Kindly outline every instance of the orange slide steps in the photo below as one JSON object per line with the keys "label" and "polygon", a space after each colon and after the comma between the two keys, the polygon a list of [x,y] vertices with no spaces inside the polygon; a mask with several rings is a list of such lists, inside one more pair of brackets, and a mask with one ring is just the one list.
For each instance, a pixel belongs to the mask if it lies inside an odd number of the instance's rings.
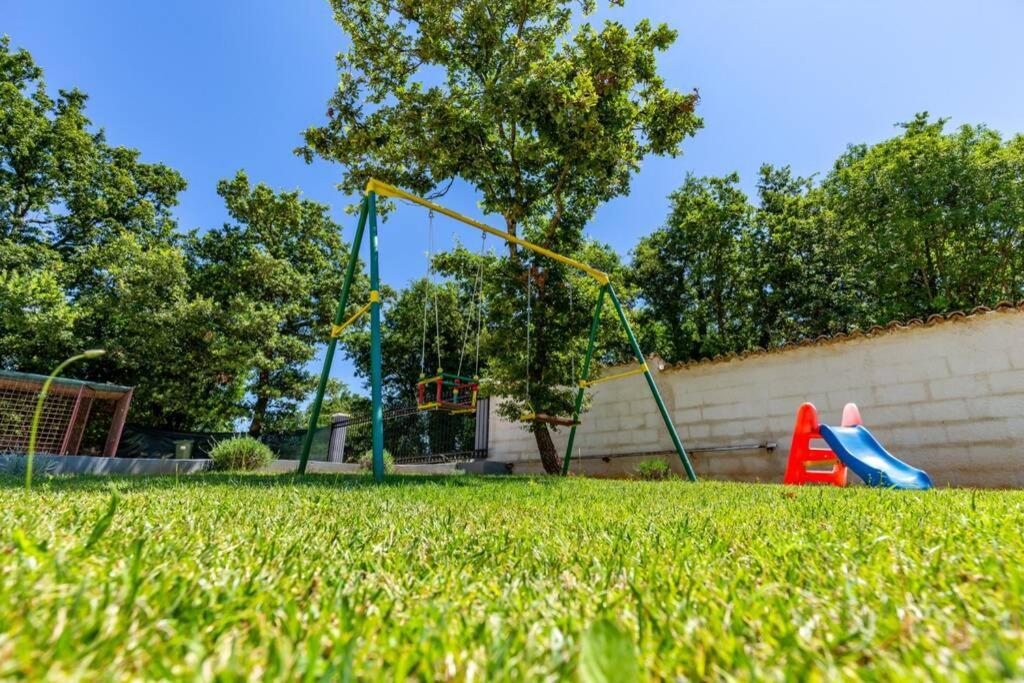
{"label": "orange slide steps", "polygon": [[[798,409],[787,467],[784,478],[784,484],[827,484],[841,487],[847,484],[848,469],[837,457],[831,448],[811,447],[812,440],[822,440],[817,410],[812,403],[804,403]],[[850,403],[843,408],[842,427],[852,427],[862,423],[856,404]],[[808,469],[827,467],[830,469]]]}

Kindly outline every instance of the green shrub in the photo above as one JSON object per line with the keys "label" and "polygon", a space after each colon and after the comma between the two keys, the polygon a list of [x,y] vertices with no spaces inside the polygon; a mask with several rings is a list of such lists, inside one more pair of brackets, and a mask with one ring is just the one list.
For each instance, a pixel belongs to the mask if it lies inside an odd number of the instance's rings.
{"label": "green shrub", "polygon": [[[395,470],[395,464],[394,459],[390,452],[386,448],[383,452],[384,469],[386,474],[393,474]],[[368,471],[372,471],[372,450],[368,450],[359,457],[358,463],[361,469]]]}
{"label": "green shrub", "polygon": [[256,470],[265,467],[274,459],[274,455],[270,448],[253,437],[236,437],[217,443],[211,451],[210,456],[213,461],[215,470]]}
{"label": "green shrub", "polygon": [[650,480],[661,480],[670,478],[672,472],[668,464],[663,460],[658,459],[656,460],[647,460],[639,463],[636,467],[636,471],[641,479]]}

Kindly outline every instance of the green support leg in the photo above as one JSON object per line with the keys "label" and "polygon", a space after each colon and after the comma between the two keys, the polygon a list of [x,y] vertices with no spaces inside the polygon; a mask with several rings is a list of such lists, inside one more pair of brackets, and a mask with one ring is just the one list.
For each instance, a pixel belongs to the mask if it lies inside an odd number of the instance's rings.
{"label": "green support leg", "polygon": [[[371,312],[371,390],[372,412],[372,460],[374,480],[380,483],[384,477],[383,441],[382,379],[381,340],[381,303],[378,296],[372,295]],[[376,193],[371,191],[367,195],[367,201],[369,214],[370,260],[370,284],[371,292],[379,292],[378,241],[376,202]]]}
{"label": "green support leg", "polygon": [[[675,448],[690,481],[696,481],[695,473],[672,421],[665,406],[656,384],[649,370],[645,370],[644,375],[655,400]],[[609,283],[607,287],[609,296],[616,310],[618,316],[624,328],[636,358],[641,363],[645,364],[646,360],[633,333],[613,288]]]}
{"label": "green support leg", "polygon": [[[310,419],[302,447],[298,471],[301,475],[305,473],[313,439],[317,426],[337,344],[337,340],[333,335],[328,344],[317,390],[311,409]],[[368,212],[367,202],[364,200],[361,205],[357,228],[352,244],[341,294],[334,318],[334,325],[340,325],[344,320],[351,283],[354,277],[359,252]]]}
{"label": "green support leg", "polygon": [[[582,370],[582,382],[589,380],[590,366],[596,342],[596,337],[599,326],[601,312],[608,285],[603,285],[600,289],[594,311],[591,329],[588,342],[588,346]],[[569,470],[572,450],[578,425],[572,424],[562,465],[562,476],[567,476]],[[573,415],[573,423],[578,422],[586,389],[580,385],[577,394]]]}

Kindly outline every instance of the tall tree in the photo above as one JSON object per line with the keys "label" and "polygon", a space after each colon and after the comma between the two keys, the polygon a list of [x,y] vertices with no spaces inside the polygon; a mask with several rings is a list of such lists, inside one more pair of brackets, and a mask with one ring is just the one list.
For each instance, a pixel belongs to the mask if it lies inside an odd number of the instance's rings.
{"label": "tall tree", "polygon": [[131,417],[132,422],[182,429],[226,427],[238,414],[239,391],[229,346],[211,327],[213,304],[192,291],[183,246],[171,213],[185,184],[180,174],[165,165],[142,163],[138,150],[108,145],[102,129],[96,130],[86,115],[87,96],[78,90],[60,90],[55,98],[48,94],[41,70],[26,50],[13,50],[6,36],[0,42],[0,367],[45,373],[74,350],[91,347],[106,347],[108,355],[79,369],[93,379],[137,386]]}
{"label": "tall tree", "polygon": [[[874,145],[851,145],[822,183],[794,176],[789,168],[761,167],[756,207],[734,189],[737,178],[690,180],[671,198],[673,208],[668,225],[640,241],[631,272],[642,293],[641,316],[656,348],[670,360],[684,360],[760,346],[771,347],[809,337],[1024,297],[1024,135],[1005,140],[985,126],[968,126],[946,133],[945,122],[921,114],[902,126],[902,134]],[[721,336],[719,299],[736,334]],[[741,291],[736,299],[721,295]]]}
{"label": "tall tree", "polygon": [[741,257],[747,266],[755,302],[751,312],[755,344],[763,348],[774,347],[807,335],[839,332],[860,322],[869,301],[854,269],[855,236],[846,231],[843,225],[827,207],[821,189],[815,187],[813,179],[794,176],[789,166],[780,168],[762,165],[758,181],[758,205],[753,213],[751,228],[743,243]]}
{"label": "tall tree", "polygon": [[55,100],[47,93],[40,69],[25,50],[12,51],[8,37],[0,37],[0,239],[18,244],[43,243],[67,255],[125,231],[166,240],[175,227],[170,213],[186,183],[179,173],[161,164],[142,163],[138,150],[108,145],[102,130],[93,131],[85,113],[86,95],[76,89],[60,91]]}
{"label": "tall tree", "polygon": [[244,416],[243,401],[247,364],[238,337],[224,321],[222,311],[212,298],[195,293],[188,256],[176,243],[148,244],[150,240],[125,232],[116,239],[101,242],[79,254],[74,261],[78,269],[91,275],[82,281],[74,301],[82,314],[75,327],[77,335],[107,349],[108,353],[88,368],[94,378],[138,387],[133,399],[131,421],[136,424],[168,429],[221,431],[231,428],[236,420]]}
{"label": "tall tree", "polygon": [[683,360],[743,349],[751,343],[751,264],[742,257],[741,245],[749,231],[753,210],[746,195],[738,188],[739,175],[732,174],[723,178],[700,178],[688,175],[681,188],[670,195],[670,212],[664,227],[641,239],[634,252],[631,279],[638,288],[645,307],[645,318],[654,325],[655,347],[669,360]]}
{"label": "tall tree", "polygon": [[[656,66],[656,55],[674,43],[676,32],[643,20],[631,30],[610,20],[597,29],[584,20],[595,10],[594,0],[424,0],[331,0],[336,19],[349,36],[351,46],[339,55],[340,83],[330,102],[327,123],[305,131],[306,146],[298,151],[309,160],[316,154],[344,165],[342,188],[355,193],[373,175],[422,195],[439,196],[458,178],[478,190],[483,211],[503,216],[506,230],[563,253],[581,251],[583,228],[601,203],[628,191],[631,178],[646,154],[679,154],[683,140],[702,125],[694,112],[697,96],[666,88]],[[545,362],[534,362],[530,370],[532,408],[541,413],[565,410],[557,392],[541,392],[557,378],[544,375]],[[574,332],[550,316],[536,320],[537,357],[565,346]],[[504,275],[513,283],[527,271],[554,282],[556,268],[509,247]],[[558,459],[546,425],[531,424],[546,470],[558,471]],[[514,386],[494,387],[511,399],[502,404],[506,415],[515,416],[525,407],[525,396]],[[524,364],[521,348],[514,356],[494,358],[496,371],[503,363],[509,371]],[[539,310],[550,310],[552,287],[538,287],[536,305]],[[519,334],[507,323],[502,335]],[[572,22],[581,15],[584,21],[575,29]]]}
{"label": "tall tree", "polygon": [[[233,222],[195,237],[196,287],[216,302],[221,311],[220,323],[247,357],[248,378],[245,387],[251,434],[259,435],[270,415],[295,412],[311,388],[314,378],[305,368],[328,335],[349,249],[342,239],[340,227],[330,219],[326,206],[300,197],[298,192],[276,192],[262,183],[253,187],[245,173],[240,171],[232,180],[222,180],[217,187]],[[359,279],[353,296],[366,295],[365,282]]]}
{"label": "tall tree", "polygon": [[839,159],[823,185],[825,201],[856,243],[859,279],[870,287],[876,302],[875,323],[978,305],[1021,295],[1021,248],[1024,244],[1024,158],[1020,136],[1004,144],[999,134],[983,126],[964,126],[953,133],[945,133],[946,119],[932,120],[923,112],[902,126],[903,134],[872,146],[854,145]]}
{"label": "tall tree", "polygon": [[299,200],[296,193],[275,194],[265,187],[250,188],[243,175],[219,186],[236,224],[200,237],[179,234],[172,214],[185,179],[164,164],[144,163],[138,150],[110,145],[86,116],[87,96],[75,89],[48,95],[40,69],[26,50],[12,50],[8,38],[0,38],[0,367],[45,373],[74,350],[97,345],[108,349],[107,356],[80,369],[93,379],[137,386],[130,420],[139,424],[176,429],[227,429],[253,409],[255,429],[267,414],[291,409],[301,398],[308,378],[302,365],[327,328],[345,249],[323,206]]}

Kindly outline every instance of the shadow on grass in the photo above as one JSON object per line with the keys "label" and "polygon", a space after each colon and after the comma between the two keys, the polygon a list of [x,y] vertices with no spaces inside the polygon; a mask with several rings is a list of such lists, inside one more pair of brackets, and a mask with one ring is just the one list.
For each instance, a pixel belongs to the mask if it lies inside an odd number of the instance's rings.
{"label": "shadow on grass", "polygon": [[[263,473],[205,472],[196,474],[170,475],[94,475],[90,474],[38,475],[33,480],[33,490],[71,492],[107,491],[112,485],[121,490],[163,490],[185,487],[192,489],[207,487],[229,487],[253,489],[290,487],[316,489],[342,489],[351,490],[381,488],[388,489],[434,486],[453,488],[477,487],[500,481],[510,483],[551,486],[563,481],[561,477],[516,475],[487,476],[471,475],[389,475],[378,485],[370,474],[332,473],[310,473],[303,475],[292,473]],[[24,488],[24,476],[0,475],[0,490]]]}

